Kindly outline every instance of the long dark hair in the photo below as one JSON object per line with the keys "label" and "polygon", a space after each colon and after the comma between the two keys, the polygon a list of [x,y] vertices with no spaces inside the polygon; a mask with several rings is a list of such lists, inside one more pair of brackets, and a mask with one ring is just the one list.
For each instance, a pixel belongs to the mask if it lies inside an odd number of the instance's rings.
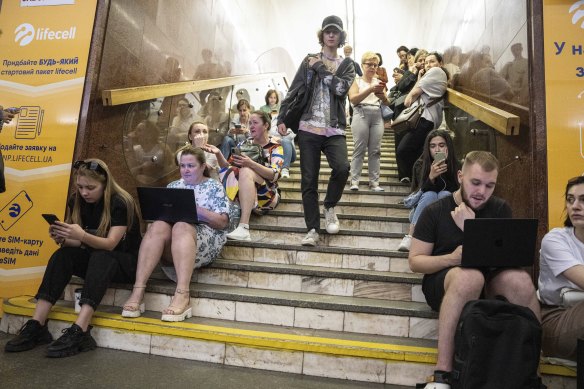
{"label": "long dark hair", "polygon": [[[459,166],[456,156],[452,139],[448,131],[437,129],[429,132],[425,139],[424,145],[421,157],[422,159],[422,167],[419,185],[421,187],[423,183],[429,175],[430,168],[434,160],[431,154],[429,145],[432,139],[439,136],[445,140],[448,153],[446,160],[447,168],[447,172],[444,174],[450,175],[453,181],[455,182],[457,178],[457,173]],[[415,188],[413,189],[416,190],[420,188]]]}
{"label": "long dark hair", "polygon": [[[584,176],[578,176],[568,180],[565,191],[564,198],[567,202],[567,197],[569,189],[572,187],[576,185],[584,184]],[[566,211],[566,217],[564,222],[564,226],[568,227],[572,227],[573,225],[569,217],[569,216]]]}

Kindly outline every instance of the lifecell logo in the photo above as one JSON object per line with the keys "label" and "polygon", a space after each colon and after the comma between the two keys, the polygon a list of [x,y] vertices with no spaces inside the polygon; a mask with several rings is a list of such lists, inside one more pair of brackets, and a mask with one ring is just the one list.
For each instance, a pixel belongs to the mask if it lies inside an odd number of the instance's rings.
{"label": "lifecell logo", "polygon": [[45,27],[35,29],[35,27],[28,23],[23,23],[15,29],[15,42],[21,46],[25,46],[29,44],[35,39],[39,41],[46,40],[64,40],[75,39],[76,31],[76,27],[74,26],[66,30],[55,30]]}
{"label": "lifecell logo", "polygon": [[[571,15],[573,12],[572,19],[572,24],[577,25],[584,17],[584,1],[577,1],[570,7],[569,12]],[[580,24],[580,28],[584,29],[584,22],[583,20]]]}

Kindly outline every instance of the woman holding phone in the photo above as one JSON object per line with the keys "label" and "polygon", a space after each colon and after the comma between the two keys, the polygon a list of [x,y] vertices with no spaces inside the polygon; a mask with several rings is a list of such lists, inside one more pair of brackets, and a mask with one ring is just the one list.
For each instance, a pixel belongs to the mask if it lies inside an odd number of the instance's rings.
{"label": "woman holding phone", "polygon": [[350,190],[359,191],[359,182],[365,153],[367,149],[369,165],[368,171],[369,177],[369,188],[373,191],[379,192],[384,190],[379,184],[380,170],[381,142],[384,131],[384,124],[379,105],[389,103],[386,94],[386,83],[377,78],[376,74],[380,61],[376,53],[369,51],[363,54],[361,63],[364,73],[362,77],[357,77],[352,84],[348,94],[350,102],[353,106],[353,114],[352,131],[354,139],[354,150],[350,167],[351,183]]}
{"label": "woman holding phone", "polygon": [[409,251],[411,243],[411,238],[414,231],[415,225],[423,210],[430,204],[439,199],[450,196],[459,188],[458,175],[460,164],[456,157],[452,139],[447,130],[433,130],[426,137],[422,154],[418,160],[414,164],[412,175],[413,179],[411,188],[411,192],[421,191],[421,195],[417,203],[413,205],[412,211],[410,214],[410,223],[409,233],[405,235],[397,250],[402,251]]}
{"label": "woman holding phone", "polygon": [[55,251],[49,260],[40,286],[36,295],[37,303],[33,316],[21,328],[18,335],[5,344],[5,352],[16,352],[29,350],[41,344],[50,343],[53,339],[48,330],[47,319],[52,307],[60,297],[73,275],[79,276],[85,280],[79,302],[81,309],[74,324],[64,330],[62,336],[47,347],[47,357],[64,357],[95,349],[97,344],[90,333],[91,328],[89,324],[110,283],[134,283],[138,251],[141,239],[139,213],[132,196],[118,185],[104,162],[98,159],[88,159],[75,162],[77,191],[69,198],[65,222],[55,221],[49,228],[49,235],[61,247]]}
{"label": "woman holding phone", "polygon": [[258,163],[248,156],[243,154],[238,148],[234,148],[231,158],[227,160],[216,146],[206,145],[204,149],[215,154],[221,167],[220,178],[229,199],[233,201],[237,200],[241,209],[240,222],[236,229],[227,235],[228,240],[250,241],[249,222],[252,211],[262,214],[276,207],[279,202],[278,181],[281,172],[283,161],[283,149],[281,145],[273,142],[268,134],[271,124],[270,116],[262,111],[254,111],[251,115],[249,123],[252,143],[259,146],[265,163]]}

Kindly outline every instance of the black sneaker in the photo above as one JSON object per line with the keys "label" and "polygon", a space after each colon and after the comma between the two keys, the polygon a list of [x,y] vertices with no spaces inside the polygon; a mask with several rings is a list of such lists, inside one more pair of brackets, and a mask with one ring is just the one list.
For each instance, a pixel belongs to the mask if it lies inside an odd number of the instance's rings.
{"label": "black sneaker", "polygon": [[63,330],[63,335],[58,339],[49,345],[47,349],[47,357],[58,358],[76,355],[80,352],[90,351],[97,347],[96,343],[90,333],[91,327],[90,325],[85,333],[78,325],[73,324],[72,326]]}
{"label": "black sneaker", "polygon": [[30,350],[38,345],[45,344],[52,342],[53,338],[48,330],[47,323],[43,326],[36,320],[30,319],[20,329],[17,336],[6,343],[5,348],[5,352],[18,352]]}

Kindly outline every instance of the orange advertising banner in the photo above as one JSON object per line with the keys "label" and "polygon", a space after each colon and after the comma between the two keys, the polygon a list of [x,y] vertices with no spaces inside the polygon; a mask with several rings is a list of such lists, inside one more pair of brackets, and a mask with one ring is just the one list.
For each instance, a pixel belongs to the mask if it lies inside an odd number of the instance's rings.
{"label": "orange advertising banner", "polygon": [[62,220],[64,215],[81,102],[96,9],[97,0],[5,0],[0,2],[0,59],[0,104],[5,108],[12,107],[19,108],[20,112],[10,124],[5,124],[0,134],[0,148],[5,167],[6,192],[0,194],[0,298],[35,293],[49,258],[57,247],[48,234],[48,225],[41,215],[45,213],[55,214]]}
{"label": "orange advertising banner", "polygon": [[547,131],[549,229],[563,225],[564,195],[565,187],[569,178],[584,174],[584,1],[564,0],[543,0],[543,6],[546,101]]}

